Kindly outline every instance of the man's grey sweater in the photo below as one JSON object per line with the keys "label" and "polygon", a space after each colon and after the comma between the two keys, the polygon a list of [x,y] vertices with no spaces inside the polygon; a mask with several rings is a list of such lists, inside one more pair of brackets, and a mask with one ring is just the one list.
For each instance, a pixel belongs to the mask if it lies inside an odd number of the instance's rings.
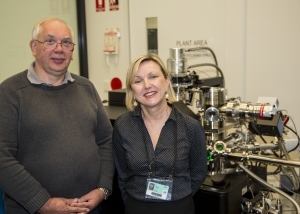
{"label": "man's grey sweater", "polygon": [[0,187],[5,193],[5,203],[10,212],[17,213],[34,213],[51,197],[73,198],[82,196],[95,188],[102,187],[112,189],[112,184],[114,169],[111,147],[111,137],[112,127],[96,90],[90,81],[82,77],[72,74],[74,82],[57,86],[36,85],[29,82],[26,70],[6,80],[0,84]]}

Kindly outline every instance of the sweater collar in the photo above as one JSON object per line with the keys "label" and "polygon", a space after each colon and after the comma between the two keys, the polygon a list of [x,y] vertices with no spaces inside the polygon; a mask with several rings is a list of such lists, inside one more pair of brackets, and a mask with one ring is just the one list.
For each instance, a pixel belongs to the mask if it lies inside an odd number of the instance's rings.
{"label": "sweater collar", "polygon": [[[46,83],[40,79],[38,75],[36,73],[34,69],[35,62],[32,62],[29,67],[28,70],[27,77],[31,84],[37,84],[37,85],[41,84],[50,86],[54,86],[53,85]],[[64,81],[63,79],[62,85],[65,84],[67,84],[69,82],[74,82],[75,80],[71,75],[69,71],[68,70],[65,74]]]}

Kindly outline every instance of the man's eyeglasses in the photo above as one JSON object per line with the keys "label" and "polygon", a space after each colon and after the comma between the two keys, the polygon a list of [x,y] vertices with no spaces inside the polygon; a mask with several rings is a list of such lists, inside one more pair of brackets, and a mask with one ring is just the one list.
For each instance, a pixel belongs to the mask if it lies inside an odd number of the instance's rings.
{"label": "man's eyeglasses", "polygon": [[61,41],[61,43],[59,43],[58,42],[52,39],[48,39],[50,40],[46,40],[43,42],[38,40],[34,40],[36,41],[43,44],[45,48],[50,49],[55,49],[57,46],[59,44],[61,45],[63,49],[68,50],[73,50],[73,49],[75,45],[75,44],[70,41],[66,40]]}

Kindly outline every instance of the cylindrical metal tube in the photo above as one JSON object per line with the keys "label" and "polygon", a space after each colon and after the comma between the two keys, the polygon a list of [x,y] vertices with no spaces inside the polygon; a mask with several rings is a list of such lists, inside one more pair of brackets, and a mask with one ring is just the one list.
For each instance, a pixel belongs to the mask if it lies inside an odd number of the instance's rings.
{"label": "cylindrical metal tube", "polygon": [[267,157],[256,155],[244,155],[240,153],[228,153],[227,156],[229,160],[236,160],[240,161],[243,159],[258,161],[259,161],[276,165],[282,165],[296,167],[300,167],[300,163],[299,161],[289,160],[274,158]]}
{"label": "cylindrical metal tube", "polygon": [[262,144],[258,146],[257,146],[253,144],[245,144],[241,146],[241,149],[244,150],[250,151],[261,150],[272,149],[270,150],[277,148],[278,146],[274,144],[270,144],[272,143],[268,144]]}
{"label": "cylindrical metal tube", "polygon": [[281,202],[281,200],[279,199],[276,200],[275,208],[278,212],[278,214],[282,214],[283,210]]}
{"label": "cylindrical metal tube", "polygon": [[210,87],[204,86],[199,89],[202,91],[205,105],[205,108],[214,107],[219,107],[225,104],[226,102],[225,90],[224,88],[216,87]]}
{"label": "cylindrical metal tube", "polygon": [[186,64],[187,64],[187,60],[188,59],[184,58],[184,49],[180,48],[170,48],[170,58],[167,59],[167,68],[171,75],[182,76],[186,76],[187,69]]}

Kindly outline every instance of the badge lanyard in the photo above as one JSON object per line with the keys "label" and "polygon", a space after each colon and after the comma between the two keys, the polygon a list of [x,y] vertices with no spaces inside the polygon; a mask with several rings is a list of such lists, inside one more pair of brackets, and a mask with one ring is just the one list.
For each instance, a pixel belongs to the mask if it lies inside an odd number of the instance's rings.
{"label": "badge lanyard", "polygon": [[[171,172],[169,175],[169,179],[172,179],[174,175],[174,170],[176,165],[177,157],[177,145],[178,139],[177,122],[177,113],[175,112],[176,117],[175,126],[175,131],[174,136],[175,134],[174,152],[174,160]],[[149,153],[147,147],[145,135],[143,135],[144,140],[145,144],[147,160],[149,169],[149,174],[148,172],[149,177],[152,177],[152,170],[150,160]]]}
{"label": "badge lanyard", "polygon": [[[175,130],[174,134],[175,138],[174,149],[174,160],[172,168],[168,178],[158,177],[160,176],[154,177],[153,174],[150,159],[145,137],[145,133],[143,136],[146,150],[147,161],[148,163],[149,171],[147,181],[145,196],[145,198],[164,200],[170,201],[172,199],[173,181],[174,172],[176,164],[177,158],[177,148],[178,136],[177,125],[177,121],[175,121]],[[177,118],[177,113],[175,112],[176,120]]]}

